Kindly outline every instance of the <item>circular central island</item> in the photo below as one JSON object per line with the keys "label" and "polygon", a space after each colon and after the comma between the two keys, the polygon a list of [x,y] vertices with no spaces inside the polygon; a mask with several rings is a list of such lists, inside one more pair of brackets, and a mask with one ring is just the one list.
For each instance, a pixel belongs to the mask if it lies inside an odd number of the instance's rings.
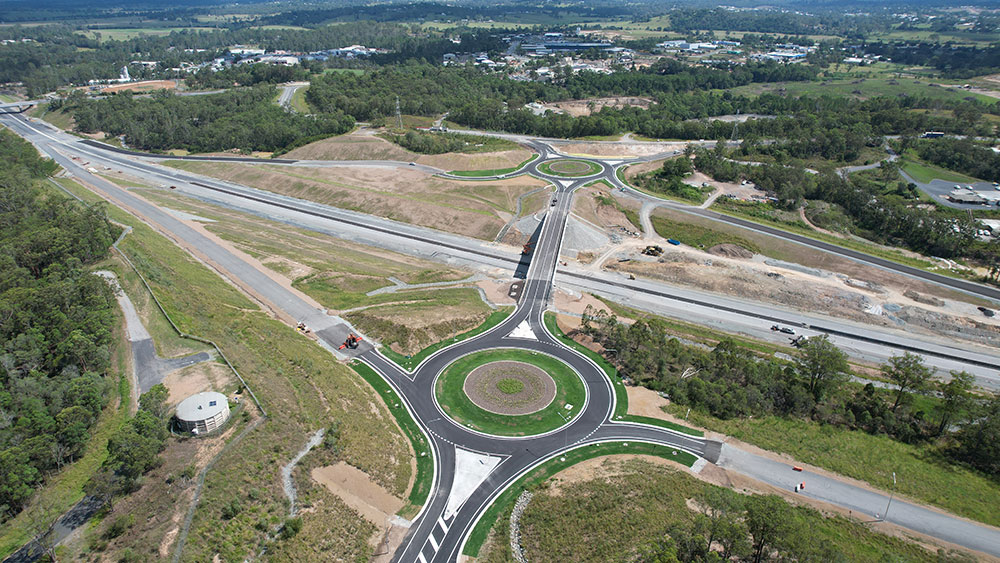
{"label": "circular central island", "polygon": [[586,389],[578,374],[562,361],[543,353],[514,349],[493,349],[467,355],[447,366],[438,376],[435,383],[435,397],[441,410],[456,423],[482,433],[500,436],[526,436],[542,434],[556,429],[572,420],[582,409],[586,401]]}

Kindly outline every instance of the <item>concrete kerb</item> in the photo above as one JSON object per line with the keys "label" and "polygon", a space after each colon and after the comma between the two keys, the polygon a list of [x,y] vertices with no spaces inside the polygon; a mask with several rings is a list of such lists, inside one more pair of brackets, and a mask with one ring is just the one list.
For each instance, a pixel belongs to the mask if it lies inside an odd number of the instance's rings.
{"label": "concrete kerb", "polygon": [[[450,363],[437,372],[432,380],[431,385],[434,406],[443,419],[469,433],[488,438],[499,440],[512,440],[535,439],[549,436],[565,430],[580,420],[580,416],[585,412],[590,402],[590,394],[585,380],[579,372],[571,366],[557,357],[549,353],[512,346],[501,346],[482,350],[471,351],[456,358]],[[584,403],[571,420],[553,429],[543,433],[520,436],[505,436],[478,431],[462,424],[443,411],[440,405],[434,390],[442,373],[456,362],[470,355],[483,352],[495,351],[498,350],[511,350],[529,353],[541,354],[560,362],[571,370],[580,380],[583,385],[585,398]]]}
{"label": "concrete kerb", "polygon": [[[431,451],[433,472],[432,485],[425,500],[417,514],[410,521],[417,522],[425,511],[434,492],[439,489],[440,473],[439,465],[440,461],[436,444],[424,423],[415,413],[409,401],[392,380],[376,366],[368,362],[362,356],[355,359],[365,364],[383,379],[395,393],[422,434]],[[418,456],[414,443],[414,454]],[[386,404],[386,407],[392,409],[391,405]],[[385,360],[394,365],[391,361]]]}
{"label": "concrete kerb", "polygon": [[457,550],[459,554],[463,553],[470,533],[476,527],[488,508],[513,485],[521,478],[554,459],[571,451],[592,445],[610,443],[643,443],[658,446],[667,447],[690,454],[697,458],[702,458],[702,456],[683,447],[660,443],[645,439],[636,439],[626,437],[622,438],[604,438],[596,440],[583,440],[554,451],[549,455],[536,461],[509,478],[486,499],[479,506],[475,517],[467,523],[462,531],[462,540],[458,545]]}

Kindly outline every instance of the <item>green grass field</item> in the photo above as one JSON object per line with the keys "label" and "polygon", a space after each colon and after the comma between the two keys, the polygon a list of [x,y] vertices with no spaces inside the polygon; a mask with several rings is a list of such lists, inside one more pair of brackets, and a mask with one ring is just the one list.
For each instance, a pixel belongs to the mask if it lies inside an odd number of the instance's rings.
{"label": "green grass field", "polygon": [[915,180],[922,183],[928,183],[936,179],[951,182],[963,184],[969,184],[983,181],[978,179],[945,169],[935,165],[909,158],[904,158],[901,165],[901,170],[905,172]]}
{"label": "green grass field", "polygon": [[[443,371],[436,381],[435,390],[439,404],[448,415],[459,423],[474,430],[495,435],[514,436],[527,436],[540,434],[558,428],[580,413],[586,399],[586,390],[578,375],[567,365],[550,356],[516,349],[495,349],[471,354],[456,361]],[[556,396],[549,405],[535,413],[523,415],[503,415],[487,411],[477,406],[466,396],[463,387],[467,375],[476,368],[484,364],[502,361],[515,361],[530,364],[546,372],[556,382]]]}
{"label": "green grass field", "polygon": [[677,221],[658,215],[654,212],[650,219],[657,234],[665,238],[677,240],[684,244],[697,248],[707,249],[719,244],[734,244],[756,253],[761,253],[760,247],[754,243],[737,235],[733,235],[723,231],[688,223]]}
{"label": "green grass field", "polygon": [[[692,410],[689,418],[693,424],[734,437],[768,450],[789,454],[798,461],[818,466],[842,475],[866,482],[881,490],[891,489],[891,472],[896,472],[898,478],[896,492],[919,502],[933,505],[958,515],[995,526],[1000,525],[1000,513],[995,508],[1000,505],[1000,484],[982,474],[950,462],[936,452],[933,446],[913,446],[886,437],[841,429],[809,421],[766,417],[743,420],[721,420]],[[670,412],[681,416],[686,407],[671,405]]]}
{"label": "green grass field", "polygon": [[581,177],[590,176],[601,172],[602,168],[600,165],[589,161],[564,159],[545,163],[538,166],[539,170],[546,174],[563,177]]}
{"label": "green grass field", "polygon": [[175,31],[179,32],[184,30],[193,31],[214,31],[216,28],[208,27],[150,27],[148,28],[93,28],[79,33],[89,38],[93,39],[100,38],[101,42],[111,40],[122,41],[145,35],[148,36],[165,36]]}
{"label": "green grass field", "polygon": [[299,113],[306,114],[313,113],[311,108],[307,102],[305,97],[308,87],[303,87],[296,90],[291,98],[290,105],[293,110]]}
{"label": "green grass field", "polygon": [[[931,86],[928,82],[911,78],[864,78],[865,70],[857,70],[857,77],[852,79],[805,82],[788,82],[764,84],[756,83],[727,90],[730,94],[737,95],[757,96],[764,93],[778,93],[782,89],[787,96],[819,96],[826,95],[837,97],[870,98],[879,96],[894,97],[901,95],[917,95],[933,99],[959,101],[967,97],[971,97],[988,104],[996,103],[996,99],[973,93],[935,86]],[[877,76],[879,71],[871,71],[872,76]]]}

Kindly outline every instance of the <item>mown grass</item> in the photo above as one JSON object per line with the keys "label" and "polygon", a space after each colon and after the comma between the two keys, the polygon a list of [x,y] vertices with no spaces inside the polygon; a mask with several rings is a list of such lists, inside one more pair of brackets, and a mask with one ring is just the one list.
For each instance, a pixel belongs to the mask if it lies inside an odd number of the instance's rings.
{"label": "mown grass", "polygon": [[663,238],[674,239],[682,243],[696,248],[707,249],[720,244],[734,244],[755,253],[761,253],[760,247],[754,243],[740,236],[691,223],[676,221],[653,213],[650,219],[656,233]]}
{"label": "mown grass", "polygon": [[[521,541],[527,560],[592,561],[620,561],[633,559],[637,550],[664,539],[672,526],[689,526],[699,513],[688,504],[689,499],[701,497],[717,487],[699,481],[687,473],[642,459],[606,461],[601,469],[606,472],[603,476],[560,484],[557,492],[540,483],[521,520]],[[865,524],[839,516],[827,517],[811,507],[787,506],[787,522],[792,531],[787,537],[793,545],[807,546],[826,557],[836,553],[842,561],[879,563],[885,561],[929,562],[942,560],[937,554],[914,542],[873,531]],[[509,518],[496,519],[495,536],[497,540],[483,557],[484,563],[507,561],[509,557]],[[585,534],[586,541],[566,530],[580,531]]]}
{"label": "mown grass", "polygon": [[449,172],[451,175],[467,177],[484,177],[508,174],[519,170],[529,163],[538,158],[538,154],[532,154],[530,157],[523,161],[516,167],[498,169],[478,170],[454,170]]}
{"label": "mown grass", "polygon": [[969,184],[984,181],[979,179],[955,172],[924,162],[915,160],[911,158],[904,158],[901,165],[900,169],[918,182],[925,183],[929,183],[935,179],[950,182],[965,184]]}
{"label": "mown grass", "polygon": [[553,336],[569,347],[583,354],[596,363],[608,377],[612,385],[616,399],[616,404],[612,416],[614,420],[626,422],[633,422],[657,426],[695,436],[704,437],[704,432],[668,421],[649,417],[628,414],[628,400],[627,389],[618,374],[616,368],[602,356],[565,335],[559,327],[557,322],[555,313],[546,312],[543,321],[546,327]]}
{"label": "mown grass", "polygon": [[[546,174],[563,177],[579,177],[590,176],[601,172],[602,167],[595,163],[588,161],[573,159],[562,159],[544,163],[538,166],[539,170]],[[585,170],[574,170],[578,167],[585,167]]]}
{"label": "mown grass", "polygon": [[492,312],[482,324],[474,329],[458,334],[451,338],[439,342],[426,347],[416,354],[410,355],[400,354],[384,346],[379,352],[405,370],[411,372],[425,359],[442,348],[483,333],[500,324],[513,312],[514,307],[504,307]]}
{"label": "mown grass", "polygon": [[73,129],[75,123],[71,113],[62,108],[58,110],[50,111],[48,103],[41,103],[27,113],[32,117],[41,119],[55,126],[60,129],[68,131]]}
{"label": "mown grass", "polygon": [[734,95],[756,96],[766,92],[776,92],[780,89],[784,89],[784,96],[825,96],[860,98],[910,96],[920,96],[938,100],[959,101],[967,97],[971,97],[988,104],[993,104],[996,100],[987,96],[948,88],[931,86],[929,83],[908,78],[895,79],[891,78],[864,78],[862,70],[855,79],[773,83],[769,84],[752,84],[727,90]]}
{"label": "mown grass", "polygon": [[[553,357],[533,352],[514,349],[495,349],[474,353],[455,361],[441,373],[435,384],[435,392],[439,403],[446,413],[457,422],[474,430],[496,435],[511,436],[527,436],[540,434],[562,426],[581,412],[586,399],[586,390],[580,378],[570,367]],[[513,361],[526,363],[539,368],[552,377],[556,385],[556,396],[549,405],[535,413],[523,415],[504,415],[487,411],[475,405],[466,395],[463,387],[467,375],[481,365],[502,361]]]}
{"label": "mown grass", "polygon": [[674,461],[688,467],[694,464],[697,458],[693,455],[675,448],[639,442],[611,442],[584,446],[574,449],[539,466],[517,480],[500,495],[493,502],[484,512],[470,533],[463,549],[463,554],[472,557],[477,557],[481,548],[494,524],[505,525],[505,522],[499,521],[498,516],[508,510],[523,490],[535,490],[544,482],[557,473],[580,462],[593,458],[618,454],[643,455],[652,455]]}
{"label": "mown grass", "polygon": [[[891,475],[894,471],[898,478],[895,492],[920,502],[933,505],[958,515],[995,526],[1000,525],[1000,484],[984,475],[949,461],[935,451],[932,445],[917,446],[906,444],[884,436],[875,436],[859,431],[846,430],[805,420],[768,417],[740,420],[721,420],[693,410],[689,418],[693,424],[734,437],[768,450],[788,454],[799,461],[817,466],[842,475],[866,482],[880,490],[891,489]],[[672,405],[668,409],[674,414],[683,414],[684,406]]]}
{"label": "mown grass", "polygon": [[412,445],[415,456],[417,469],[413,484],[407,497],[407,504],[397,513],[404,518],[412,518],[426,502],[431,490],[433,475],[433,461],[427,441],[410,414],[402,404],[396,392],[368,365],[358,361],[352,361],[350,365],[379,395]]}

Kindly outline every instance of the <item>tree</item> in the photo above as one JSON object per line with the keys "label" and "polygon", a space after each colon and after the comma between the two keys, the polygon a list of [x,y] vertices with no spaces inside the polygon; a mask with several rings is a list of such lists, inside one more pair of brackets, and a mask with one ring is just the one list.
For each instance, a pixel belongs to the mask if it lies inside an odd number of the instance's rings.
{"label": "tree", "polygon": [[749,545],[747,541],[747,529],[743,519],[744,497],[733,491],[719,487],[709,487],[699,501],[705,506],[705,515],[708,519],[706,543],[706,552],[710,551],[713,544],[718,543],[723,547],[721,555],[723,560],[728,560],[734,556],[742,557],[749,553]]}
{"label": "tree", "polygon": [[975,421],[965,426],[957,435],[958,445],[957,452],[959,457],[980,469],[992,475],[1000,475],[1000,395],[994,395],[984,406]]}
{"label": "tree", "polygon": [[937,434],[941,435],[952,423],[957,422],[956,417],[970,406],[972,399],[971,391],[974,383],[974,376],[964,372],[952,372],[950,381],[942,386],[942,400],[936,408],[940,418]]}
{"label": "tree", "polygon": [[896,397],[891,410],[894,414],[902,401],[911,392],[920,392],[924,391],[932,375],[931,370],[924,365],[921,357],[906,351],[903,356],[894,356],[889,359],[889,363],[882,366],[881,373],[897,386]]}
{"label": "tree", "polygon": [[155,385],[140,397],[139,402],[139,408],[148,412],[160,420],[166,420],[167,408],[166,403],[169,393],[166,387],[161,383]]}
{"label": "tree", "polygon": [[767,554],[773,549],[778,546],[791,527],[789,523],[789,509],[787,504],[777,496],[769,495],[767,496],[752,496],[747,499],[746,506],[746,524],[752,539],[751,561],[758,563],[766,558]]}
{"label": "tree", "polygon": [[823,335],[809,338],[800,346],[796,359],[796,369],[798,374],[807,380],[809,389],[817,402],[821,402],[826,394],[835,386],[846,381],[849,367],[846,354],[829,341],[828,335]]}

